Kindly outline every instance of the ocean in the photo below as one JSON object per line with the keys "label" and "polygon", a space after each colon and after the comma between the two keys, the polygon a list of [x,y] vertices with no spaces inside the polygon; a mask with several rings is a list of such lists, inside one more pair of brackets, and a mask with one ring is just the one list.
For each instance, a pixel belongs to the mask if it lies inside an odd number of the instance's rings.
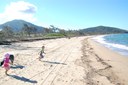
{"label": "ocean", "polygon": [[121,55],[128,56],[128,34],[113,34],[109,35],[105,35],[94,37],[93,39],[98,42],[111,49],[121,54]]}

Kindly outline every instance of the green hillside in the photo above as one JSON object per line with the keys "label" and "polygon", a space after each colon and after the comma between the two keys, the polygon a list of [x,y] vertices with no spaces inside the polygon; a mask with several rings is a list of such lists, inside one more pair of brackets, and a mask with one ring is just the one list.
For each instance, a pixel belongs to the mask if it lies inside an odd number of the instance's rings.
{"label": "green hillside", "polygon": [[92,27],[80,30],[80,32],[84,33],[85,34],[92,34],[90,35],[95,34],[110,34],[123,33],[128,33],[128,31],[126,30],[121,29],[113,27],[102,26],[98,26],[96,27]]}

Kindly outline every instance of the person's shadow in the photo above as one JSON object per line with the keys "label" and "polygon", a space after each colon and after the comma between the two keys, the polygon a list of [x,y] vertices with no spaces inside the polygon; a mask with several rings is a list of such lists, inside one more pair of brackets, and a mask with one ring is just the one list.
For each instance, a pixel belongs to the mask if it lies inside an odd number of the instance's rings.
{"label": "person's shadow", "polygon": [[44,62],[54,64],[59,64],[66,65],[68,64],[58,62],[46,61],[41,61]]}
{"label": "person's shadow", "polygon": [[34,80],[30,80],[29,78],[22,77],[15,75],[7,75],[18,80],[31,83],[36,83],[38,82]]}
{"label": "person's shadow", "polygon": [[10,67],[13,69],[19,69],[17,68],[22,69],[25,67],[21,65],[14,65]]}

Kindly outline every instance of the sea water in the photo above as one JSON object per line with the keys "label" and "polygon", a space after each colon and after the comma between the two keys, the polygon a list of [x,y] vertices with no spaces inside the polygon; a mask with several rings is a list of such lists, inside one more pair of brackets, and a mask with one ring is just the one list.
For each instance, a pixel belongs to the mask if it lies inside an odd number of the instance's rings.
{"label": "sea water", "polygon": [[105,35],[94,37],[93,39],[107,47],[121,54],[122,55],[128,56],[128,34],[112,34],[110,35]]}

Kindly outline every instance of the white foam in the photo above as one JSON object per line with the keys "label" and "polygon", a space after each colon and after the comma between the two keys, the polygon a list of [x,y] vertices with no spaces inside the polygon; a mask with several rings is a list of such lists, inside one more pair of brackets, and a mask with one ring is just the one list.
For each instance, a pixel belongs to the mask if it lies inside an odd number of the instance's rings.
{"label": "white foam", "polygon": [[106,35],[100,35],[102,36],[93,37],[93,41],[94,40],[100,43],[105,44],[106,44],[105,39],[103,37]]}
{"label": "white foam", "polygon": [[101,36],[98,36],[93,38],[94,40],[104,45],[109,48],[114,48],[116,50],[117,49],[124,50],[128,52],[128,46],[120,44],[110,43],[105,41],[104,36],[107,36],[105,35]]}

